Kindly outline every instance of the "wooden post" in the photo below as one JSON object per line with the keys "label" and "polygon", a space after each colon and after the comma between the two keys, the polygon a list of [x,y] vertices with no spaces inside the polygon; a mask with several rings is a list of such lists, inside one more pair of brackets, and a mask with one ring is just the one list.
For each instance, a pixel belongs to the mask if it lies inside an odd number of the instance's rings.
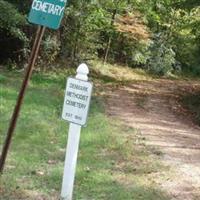
{"label": "wooden post", "polygon": [[[63,179],[62,186],[61,196],[61,200],[72,200],[73,193],[73,189],[75,174],[77,161],[79,145],[81,129],[81,125],[76,124],[74,123],[70,123],[69,131],[68,136],[68,142],[66,151],[66,155],[65,162]],[[88,76],[86,75],[90,72],[87,66],[88,65],[82,64],[78,67],[77,72],[76,79],[78,79],[84,81],[88,81]]]}
{"label": "wooden post", "polygon": [[81,129],[81,127],[82,126],[71,123],[70,124],[68,136],[68,142],[66,152],[66,156],[64,169],[64,173],[62,187],[61,196],[62,200],[72,200],[73,192],[73,188],[75,176],[76,167],[78,154],[79,145]]}

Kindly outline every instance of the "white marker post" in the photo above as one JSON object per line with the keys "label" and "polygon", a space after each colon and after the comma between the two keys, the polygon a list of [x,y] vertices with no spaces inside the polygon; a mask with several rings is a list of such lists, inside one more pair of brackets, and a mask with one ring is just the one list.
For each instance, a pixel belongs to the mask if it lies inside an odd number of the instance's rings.
{"label": "white marker post", "polygon": [[70,124],[68,136],[68,141],[66,153],[64,172],[62,187],[61,196],[61,200],[72,200],[73,193],[73,189],[76,167],[77,159],[80,139],[81,127],[86,124],[87,118],[90,102],[92,90],[92,83],[88,82],[88,78],[89,70],[86,64],[81,64],[78,68],[76,78],[68,78],[63,109],[62,118],[67,121],[72,122]]}

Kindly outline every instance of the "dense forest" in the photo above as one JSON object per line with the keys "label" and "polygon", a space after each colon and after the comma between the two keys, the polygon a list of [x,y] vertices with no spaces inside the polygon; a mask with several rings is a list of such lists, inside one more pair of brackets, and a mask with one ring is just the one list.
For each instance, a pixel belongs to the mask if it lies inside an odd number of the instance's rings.
{"label": "dense forest", "polygon": [[[117,63],[135,68],[140,67],[156,74],[161,75],[183,71],[192,73],[196,75],[200,75],[200,2],[199,0],[109,0],[81,0],[77,1],[73,0],[69,0],[61,27],[58,31],[54,31],[48,30],[43,41],[38,63],[47,67],[59,59],[63,59],[70,63],[78,63],[82,61],[86,62],[95,59],[99,59],[104,62]],[[10,68],[17,67],[23,67],[27,61],[36,30],[36,26],[29,24],[27,18],[31,5],[31,1],[27,0],[22,1],[16,0],[0,0],[0,63]]]}
{"label": "dense forest", "polygon": [[[200,0],[7,0],[0,0],[0,200],[56,200],[61,199],[78,200],[200,200],[200,55]],[[54,24],[54,29],[63,15],[59,29],[55,30],[30,23],[32,19]],[[64,169],[68,181],[62,178]],[[88,115],[86,126],[81,124]],[[67,80],[67,89],[65,90],[67,77],[74,77]],[[94,91],[90,91],[92,82]],[[65,195],[64,189],[70,193]],[[64,12],[64,6],[67,1],[67,5]]]}

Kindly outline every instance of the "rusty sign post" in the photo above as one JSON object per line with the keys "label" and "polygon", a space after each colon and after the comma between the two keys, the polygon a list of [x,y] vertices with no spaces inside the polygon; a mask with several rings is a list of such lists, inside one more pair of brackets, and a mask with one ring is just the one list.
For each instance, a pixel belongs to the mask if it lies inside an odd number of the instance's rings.
{"label": "rusty sign post", "polygon": [[33,0],[31,10],[29,14],[29,21],[32,23],[39,25],[37,31],[35,39],[31,53],[28,66],[26,72],[18,97],[16,104],[10,123],[5,141],[2,151],[0,159],[0,174],[4,173],[3,172],[5,163],[9,149],[12,139],[17,122],[23,101],[24,97],[29,81],[31,77],[32,73],[38,54],[42,39],[45,31],[45,27],[48,27],[54,29],[58,29],[60,25],[62,17],[63,17],[65,5],[66,5],[66,0]]}
{"label": "rusty sign post", "polygon": [[35,64],[36,60],[39,50],[40,45],[42,40],[43,34],[44,36],[45,27],[39,25],[36,36],[32,50],[29,62],[25,76],[24,80],[22,84],[21,89],[19,93],[16,105],[12,116],[7,134],[6,138],[1,155],[0,162],[0,173],[2,173],[4,168],[5,162],[8,152],[11,142],[16,125],[19,115],[21,107],[28,84],[29,81],[32,74],[33,68]]}

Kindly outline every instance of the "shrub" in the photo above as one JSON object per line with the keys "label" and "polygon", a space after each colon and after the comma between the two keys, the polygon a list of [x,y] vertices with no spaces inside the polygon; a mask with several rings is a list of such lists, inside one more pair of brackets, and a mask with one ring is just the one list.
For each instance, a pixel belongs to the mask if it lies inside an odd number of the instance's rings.
{"label": "shrub", "polygon": [[0,53],[0,61],[4,61],[8,59],[9,58],[17,60],[19,60],[22,55],[23,57],[24,49],[28,42],[28,40],[25,34],[22,29],[26,23],[26,21],[25,16],[19,13],[17,9],[11,4],[3,0],[1,0],[0,3],[0,36],[1,40]]}
{"label": "shrub", "polygon": [[44,40],[42,46],[43,48],[42,49],[43,51],[41,52],[42,60],[46,62],[46,64],[52,64],[50,63],[54,62],[58,55],[60,51],[60,43],[58,39],[55,34],[54,36],[48,35]]}
{"label": "shrub", "polygon": [[154,74],[163,76],[173,71],[174,70],[173,66],[175,65],[176,61],[175,57],[176,55],[172,48],[170,44],[167,43],[167,39],[165,35],[159,34],[157,34],[152,41],[152,43],[150,47],[150,57],[147,64],[149,72],[154,73]]}

